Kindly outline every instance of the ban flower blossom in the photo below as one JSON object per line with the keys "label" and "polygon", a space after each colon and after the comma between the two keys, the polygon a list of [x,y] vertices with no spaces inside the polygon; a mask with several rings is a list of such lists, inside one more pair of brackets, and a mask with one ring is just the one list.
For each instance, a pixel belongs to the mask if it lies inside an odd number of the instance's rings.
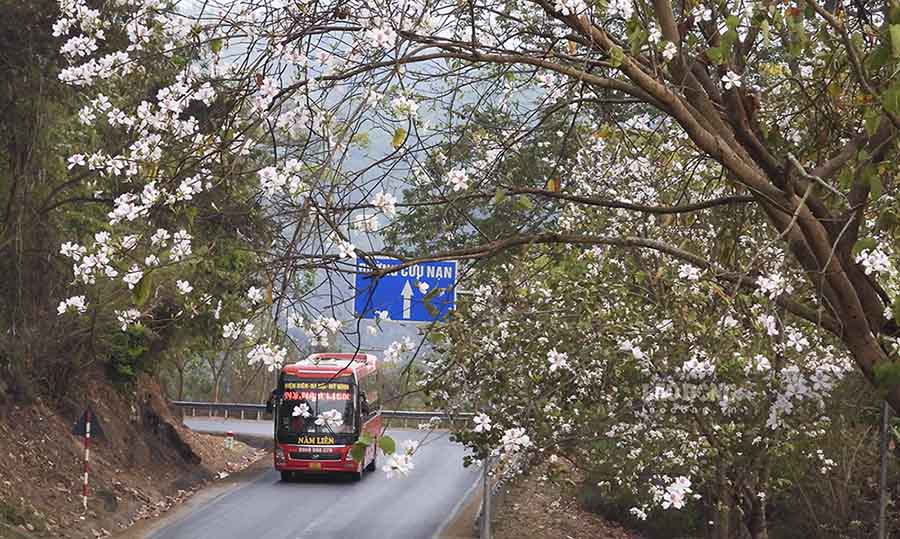
{"label": "ban flower blossom", "polygon": [[568,366],[567,357],[568,359],[567,353],[563,352],[559,352],[554,348],[548,352],[547,358],[549,363],[549,369],[551,373],[552,373],[560,369],[567,368]]}
{"label": "ban flower blossom", "polygon": [[295,417],[300,417],[307,418],[311,417],[311,412],[309,407],[305,402],[293,407],[292,416]]}
{"label": "ban flower blossom", "polygon": [[721,79],[724,84],[726,90],[735,89],[741,87],[742,83],[741,81],[741,77],[733,71],[729,70]]}
{"label": "ban flower blossom", "polygon": [[479,433],[488,432],[492,430],[492,426],[490,417],[483,413],[479,413],[472,418],[474,423],[473,432]]}

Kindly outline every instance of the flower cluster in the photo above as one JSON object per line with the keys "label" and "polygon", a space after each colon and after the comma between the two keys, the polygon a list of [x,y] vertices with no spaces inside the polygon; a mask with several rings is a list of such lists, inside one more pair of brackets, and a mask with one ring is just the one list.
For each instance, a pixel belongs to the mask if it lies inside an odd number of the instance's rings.
{"label": "flower cluster", "polygon": [[260,344],[255,346],[248,352],[247,361],[250,365],[260,364],[266,367],[270,373],[280,368],[287,361],[287,351],[284,347],[265,344]]}

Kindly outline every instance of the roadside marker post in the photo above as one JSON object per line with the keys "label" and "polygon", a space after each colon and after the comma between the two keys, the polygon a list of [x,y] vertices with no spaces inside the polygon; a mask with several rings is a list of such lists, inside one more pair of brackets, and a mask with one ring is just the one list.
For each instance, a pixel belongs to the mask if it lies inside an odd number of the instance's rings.
{"label": "roadside marker post", "polygon": [[98,438],[103,436],[103,431],[99,419],[89,406],[73,427],[73,435],[83,436],[84,457],[82,499],[84,512],[87,513],[87,504],[89,491],[90,449],[92,436]]}
{"label": "roadside marker post", "polygon": [[86,513],[87,511],[88,488],[89,482],[90,460],[91,417],[89,409],[86,413],[86,430],[84,440],[84,470],[83,493],[83,508]]}

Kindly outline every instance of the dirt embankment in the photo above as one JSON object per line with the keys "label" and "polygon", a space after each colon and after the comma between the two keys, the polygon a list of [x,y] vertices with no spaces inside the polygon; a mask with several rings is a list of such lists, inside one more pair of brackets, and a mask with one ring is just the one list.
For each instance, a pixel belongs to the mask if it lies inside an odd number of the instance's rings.
{"label": "dirt embankment", "polygon": [[[203,483],[242,469],[262,456],[263,452],[239,442],[230,450],[225,448],[222,438],[194,433],[186,429],[171,414],[156,383],[143,377],[137,383],[133,394],[126,395],[102,383],[89,384],[81,395],[53,408],[40,400],[27,406],[10,405],[0,410],[0,539],[20,539],[38,537],[96,538],[112,535],[142,519],[157,516],[191,494]],[[87,513],[82,508],[83,454],[82,438],[72,435],[72,427],[89,402],[99,419],[104,436],[91,442],[90,492]]]}
{"label": "dirt embankment", "polygon": [[639,536],[584,509],[577,500],[577,488],[583,478],[577,469],[561,461],[557,464],[544,463],[531,468],[527,474],[516,478],[510,484],[500,486],[504,491],[493,519],[495,539],[520,539],[525,537],[535,539],[639,539]]}

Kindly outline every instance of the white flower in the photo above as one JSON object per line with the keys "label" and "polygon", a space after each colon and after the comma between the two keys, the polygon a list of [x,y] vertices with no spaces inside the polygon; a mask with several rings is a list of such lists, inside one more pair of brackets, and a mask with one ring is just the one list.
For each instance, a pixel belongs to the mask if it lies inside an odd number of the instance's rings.
{"label": "white flower", "polygon": [[662,54],[665,61],[671,61],[676,56],[678,52],[677,47],[674,43],[670,42],[666,42],[666,44],[663,49]]}
{"label": "white flower", "polygon": [[372,198],[372,204],[387,216],[390,218],[396,217],[396,198],[391,194],[383,192],[379,192]]}
{"label": "white flower", "polygon": [[701,274],[701,270],[693,265],[688,264],[684,264],[679,267],[679,272],[678,274],[679,278],[685,279],[691,281],[696,281],[700,279]]}
{"label": "white flower", "polygon": [[691,481],[687,478],[682,476],[674,479],[673,483],[668,486],[663,497],[662,508],[667,509],[671,507],[675,509],[680,509],[684,507],[686,500],[686,495],[691,493]]}
{"label": "white flower", "polygon": [[157,266],[161,263],[160,262],[159,258],[155,255],[152,254],[145,257],[144,264],[149,267]]}
{"label": "white flower", "polygon": [[692,16],[696,19],[707,22],[712,20],[712,11],[705,6],[701,4],[696,6],[692,11]]}
{"label": "white flower", "polygon": [[151,242],[153,246],[165,246],[167,242],[171,237],[171,234],[167,230],[159,228],[151,237]]}
{"label": "white flower", "polygon": [[741,87],[741,77],[733,71],[729,70],[721,79],[724,84],[726,90],[729,90],[733,88],[737,88]]}
{"label": "white flower", "polygon": [[400,116],[404,116],[415,117],[419,106],[417,102],[406,96],[401,95],[395,98],[391,101],[391,106],[396,114]]}
{"label": "white flower", "polygon": [[774,316],[770,315],[763,314],[757,318],[758,322],[763,326],[769,336],[777,336],[779,333],[777,322]]}
{"label": "white flower", "polygon": [[141,316],[140,311],[133,309],[129,309],[124,311],[120,311],[116,310],[115,313],[118,321],[121,325],[121,330],[126,331],[129,326],[137,322]]}
{"label": "white flower", "polygon": [[309,407],[306,403],[302,403],[297,406],[294,406],[292,413],[292,417],[300,417],[307,418],[311,417],[311,412]]}
{"label": "white flower", "polygon": [[420,293],[424,295],[425,294],[427,294],[427,292],[430,287],[429,283],[423,282],[417,282],[417,287]]}
{"label": "white flower", "polygon": [[319,426],[326,426],[331,430],[338,429],[343,423],[343,418],[342,413],[337,410],[331,410],[320,413],[314,423]]}
{"label": "white flower", "polygon": [[394,46],[397,39],[397,34],[391,27],[386,24],[381,24],[367,29],[364,35],[365,38],[373,48],[382,49],[389,49]]}
{"label": "white flower", "polygon": [[647,513],[641,509],[637,507],[633,507],[629,509],[629,512],[638,519],[643,521],[647,519]]}
{"label": "white flower", "polygon": [[577,15],[587,10],[588,6],[584,0],[556,0],[554,7],[554,9],[560,12],[564,16]]}
{"label": "white flower", "polygon": [[793,287],[790,285],[785,277],[776,273],[769,276],[760,276],[757,280],[757,284],[759,288],[759,292],[768,297],[769,299],[774,300],[782,294],[789,294],[793,291]]}
{"label": "white flower", "polygon": [[287,351],[284,347],[278,346],[271,346],[267,344],[260,344],[251,349],[248,355],[247,364],[252,365],[259,363],[267,367],[268,371],[271,372],[281,367],[287,359]]}
{"label": "white flower", "polygon": [[127,272],[123,278],[123,281],[127,284],[129,289],[133,289],[136,285],[143,277],[143,272],[139,269],[137,265],[132,265],[128,272]]}
{"label": "white flower", "polygon": [[395,475],[406,476],[415,468],[411,456],[407,454],[397,454],[387,456],[387,462],[382,466],[382,470],[386,473],[386,477],[391,480]]}
{"label": "white flower", "polygon": [[620,17],[627,20],[631,18],[634,12],[634,8],[632,0],[611,0],[608,5],[607,10],[607,14],[611,17]]}
{"label": "white flower", "polygon": [[176,285],[177,289],[180,294],[185,295],[189,294],[193,289],[192,285],[187,281],[181,280],[177,280]]}
{"label": "white flower", "polygon": [[74,296],[60,302],[58,306],[58,314],[61,315],[73,309],[80,314],[86,313],[87,306],[85,296],[81,295],[79,296]]}
{"label": "white flower", "polygon": [[547,358],[550,365],[549,369],[551,373],[555,372],[556,370],[568,367],[567,358],[567,353],[563,352],[559,352],[554,348],[548,352]]}
{"label": "white flower", "polygon": [[508,453],[513,453],[531,446],[532,444],[530,437],[525,434],[524,428],[517,428],[519,427],[506,430],[501,440],[504,451]]}
{"label": "white flower", "polygon": [[71,258],[76,261],[79,261],[84,254],[86,254],[86,248],[80,245],[71,242],[67,242],[62,245],[60,251],[61,254],[66,257]]}
{"label": "white flower", "polygon": [[399,362],[403,354],[413,349],[413,344],[411,340],[408,336],[404,336],[402,341],[393,341],[384,352],[384,356],[383,357],[385,362]]}
{"label": "white flower", "polygon": [[468,186],[469,178],[467,172],[462,169],[452,169],[447,176],[447,180],[451,185],[453,191],[458,191],[465,190]]}
{"label": "white flower", "polygon": [[247,292],[247,296],[252,304],[258,304],[262,302],[264,298],[264,295],[262,289],[255,287],[250,287]]}
{"label": "white flower", "polygon": [[418,450],[419,445],[419,441],[415,440],[405,440],[400,443],[401,454],[412,455]]}
{"label": "white flower", "polygon": [[795,349],[796,352],[801,352],[810,346],[810,344],[807,338],[795,328],[790,327],[786,329],[786,346]]}
{"label": "white flower", "polygon": [[491,420],[490,417],[483,413],[478,413],[473,419],[475,426],[473,427],[473,431],[479,433],[485,432],[489,432],[492,428]]}
{"label": "white flower", "polygon": [[339,258],[350,258],[354,256],[356,248],[352,243],[343,240],[339,240],[337,245],[338,249],[338,254]]}
{"label": "white flower", "polygon": [[865,273],[869,275],[873,274],[890,273],[891,269],[890,260],[886,254],[876,247],[872,250],[866,249],[860,252],[855,258],[856,262],[863,265]]}

